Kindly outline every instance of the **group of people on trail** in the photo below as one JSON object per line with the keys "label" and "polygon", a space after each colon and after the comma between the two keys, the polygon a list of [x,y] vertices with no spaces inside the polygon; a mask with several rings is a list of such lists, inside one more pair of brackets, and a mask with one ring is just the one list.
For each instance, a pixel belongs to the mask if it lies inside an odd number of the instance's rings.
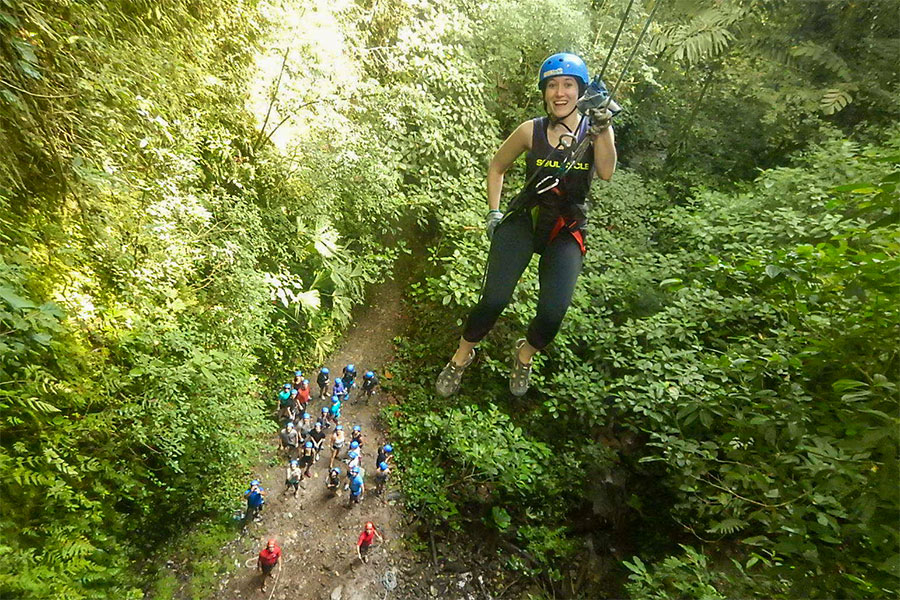
{"label": "group of people on trail", "polygon": [[[277,417],[282,426],[279,433],[280,449],[287,461],[284,493],[291,493],[297,499],[303,480],[315,477],[311,469],[324,452],[330,451],[325,486],[333,497],[340,497],[342,488],[348,492],[348,508],[363,501],[366,491],[366,471],[362,464],[363,448],[368,446],[361,424],[355,424],[347,431],[342,421],[342,406],[349,402],[355,388],[356,366],[348,363],[343,369],[342,376],[331,382],[329,369],[322,366],[316,378],[320,399],[330,398],[315,421],[308,411],[311,400],[310,383],[301,370],[295,370],[291,383],[285,383],[277,395]],[[393,456],[393,446],[388,442],[377,447],[374,474],[376,496],[382,494],[390,475]],[[257,517],[265,505],[267,493],[260,480],[254,478],[243,494],[247,504],[244,520],[245,525]],[[266,582],[281,555],[281,550],[273,537],[259,555],[256,567],[261,574],[260,588],[265,592]],[[357,555],[361,561],[367,562],[366,552],[376,537],[383,540],[372,522],[368,522],[357,543]],[[368,399],[375,395],[378,379],[373,369],[363,374],[358,396]],[[343,462],[346,466],[346,479],[339,464]]]}

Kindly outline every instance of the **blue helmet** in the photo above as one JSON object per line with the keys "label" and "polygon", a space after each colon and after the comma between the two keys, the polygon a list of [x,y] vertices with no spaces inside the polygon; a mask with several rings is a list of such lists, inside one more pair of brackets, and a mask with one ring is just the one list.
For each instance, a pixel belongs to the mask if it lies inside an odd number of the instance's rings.
{"label": "blue helmet", "polygon": [[328,407],[323,406],[321,410],[321,413],[328,413],[329,411]]}
{"label": "blue helmet", "polygon": [[364,375],[365,380],[366,379],[370,379],[374,377],[374,372],[372,371],[366,371]]}
{"label": "blue helmet", "polygon": [[339,377],[335,379],[335,385],[343,385],[343,383],[344,383],[342,378]]}
{"label": "blue helmet", "polygon": [[353,364],[349,364],[345,367],[347,371],[352,373],[355,372],[355,365]]}
{"label": "blue helmet", "polygon": [[355,475],[359,473],[359,467],[353,467],[350,471],[350,473]]}
{"label": "blue helmet", "polygon": [[385,444],[383,448],[385,452],[390,453],[393,451],[392,445],[390,444]]}
{"label": "blue helmet", "polygon": [[359,425],[354,425],[353,430],[354,431],[361,431],[361,426]]}
{"label": "blue helmet", "polygon": [[560,76],[571,76],[578,80],[585,86],[589,85],[590,81],[588,69],[584,61],[579,56],[569,53],[557,53],[547,58],[542,64],[539,70],[538,85],[539,89],[543,91],[548,80],[553,77]]}
{"label": "blue helmet", "polygon": [[352,459],[354,459],[358,457],[359,456],[358,452],[354,451],[350,451],[349,453],[348,451],[348,457]]}
{"label": "blue helmet", "polygon": [[292,421],[288,420],[285,425],[287,429],[292,429],[294,428],[294,424]]}
{"label": "blue helmet", "polygon": [[295,396],[298,394],[298,390],[296,389],[292,389],[290,392],[291,396]]}
{"label": "blue helmet", "polygon": [[343,430],[343,425],[337,425],[336,428],[336,430]]}
{"label": "blue helmet", "polygon": [[351,449],[356,450],[358,447],[359,449],[359,442],[354,440],[354,441],[351,442],[350,447]]}
{"label": "blue helmet", "polygon": [[327,367],[323,367],[321,370],[321,373],[326,374],[326,375],[330,373],[329,369]]}
{"label": "blue helmet", "polygon": [[340,399],[336,396],[333,396],[331,401],[333,405],[334,404],[338,404],[340,403]]}
{"label": "blue helmet", "polygon": [[305,443],[305,447],[307,448],[311,448],[313,447],[313,443],[312,441],[308,441]]}
{"label": "blue helmet", "polygon": [[302,384],[307,385],[309,384],[309,380],[307,379],[303,379],[302,382]]}
{"label": "blue helmet", "polygon": [[302,419],[310,419],[311,417],[312,416],[308,413],[303,413]]}
{"label": "blue helmet", "polygon": [[383,471],[388,470],[388,464],[385,462],[381,462],[379,465],[379,469]]}
{"label": "blue helmet", "polygon": [[297,369],[294,373],[295,376],[298,377],[302,377],[303,374],[302,371],[298,370]]}
{"label": "blue helmet", "polygon": [[250,482],[251,487],[252,486],[256,486],[260,485],[260,481],[256,479],[255,479]]}
{"label": "blue helmet", "polygon": [[291,459],[289,463],[292,466],[297,466],[299,463],[300,462],[296,459]]}
{"label": "blue helmet", "polygon": [[292,388],[291,384],[287,383],[286,382],[283,386],[283,389],[288,390]]}
{"label": "blue helmet", "polygon": [[341,474],[341,470],[339,467],[335,467],[331,470],[337,473],[336,474],[340,475]]}

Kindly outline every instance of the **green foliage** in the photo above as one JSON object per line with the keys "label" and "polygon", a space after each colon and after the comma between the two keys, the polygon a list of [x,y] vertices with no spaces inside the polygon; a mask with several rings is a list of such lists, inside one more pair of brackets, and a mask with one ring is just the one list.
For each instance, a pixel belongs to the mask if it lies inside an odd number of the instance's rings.
{"label": "green foliage", "polygon": [[[0,329],[0,473],[7,484],[2,493],[0,592],[4,597],[140,598],[141,579],[133,566],[188,523],[230,510],[248,467],[255,462],[271,403],[268,390],[295,364],[310,369],[332,349],[368,285],[383,278],[404,244],[398,240],[404,203],[396,170],[369,152],[373,136],[352,135],[365,125],[349,125],[347,138],[331,142],[331,131],[312,131],[304,152],[281,153],[245,108],[245,88],[267,24],[254,3],[223,1],[196,6],[191,3],[111,3],[99,12],[86,2],[34,4],[0,2],[0,54],[19,58],[0,61],[0,140],[11,152],[0,166]],[[215,577],[213,562],[193,566],[196,581]],[[330,142],[333,154],[315,151]]]}
{"label": "green foliage", "polygon": [[[584,465],[597,460],[596,445],[574,443],[570,432],[586,428],[609,445],[642,438],[647,444],[632,457],[619,450],[618,461],[641,459],[629,467],[632,494],[643,487],[634,476],[657,480],[645,493],[673,498],[666,511],[685,533],[725,547],[736,543],[746,554],[743,576],[724,572],[693,587],[686,569],[704,570],[696,553],[664,563],[660,576],[646,574],[646,593],[671,575],[675,588],[661,587],[653,594],[705,598],[716,591],[723,595],[789,597],[799,594],[887,596],[896,587],[898,538],[890,524],[897,519],[897,344],[870,341],[898,339],[897,280],[884,275],[897,269],[896,191],[900,140],[894,135],[886,145],[863,147],[836,139],[798,158],[793,166],[768,171],[739,194],[699,190],[687,205],[665,207],[635,173],[621,172],[614,183],[599,188],[585,269],[564,328],[541,365],[535,382],[543,407],[512,419],[535,437],[530,445],[548,444],[559,461]],[[458,315],[473,298],[457,285],[476,286],[481,265],[468,261],[468,241],[450,237],[434,261],[436,271],[413,294],[442,308],[441,323],[446,323],[448,308]],[[506,348],[531,317],[535,274],[529,270],[497,331]],[[492,398],[506,365],[489,358],[468,370],[466,387]],[[421,322],[414,336],[438,341],[408,346],[411,365],[425,356],[444,354],[452,338],[429,332],[441,324]],[[617,486],[566,488],[575,503],[605,502]],[[501,505],[511,519],[509,530],[528,521],[511,508],[544,496],[543,490],[525,487],[525,498]],[[622,476],[623,465],[592,473],[599,478]],[[487,340],[482,355],[505,355]],[[503,513],[492,512],[487,522],[504,522]],[[638,498],[627,503],[637,509],[647,504]],[[418,428],[409,443],[424,434]]]}
{"label": "green foliage", "polygon": [[711,584],[715,580],[705,555],[689,546],[681,545],[683,556],[669,556],[651,570],[637,557],[623,563],[631,572],[626,588],[632,597],[659,600],[667,600],[673,598],[699,600],[725,600],[728,596],[722,594]]}

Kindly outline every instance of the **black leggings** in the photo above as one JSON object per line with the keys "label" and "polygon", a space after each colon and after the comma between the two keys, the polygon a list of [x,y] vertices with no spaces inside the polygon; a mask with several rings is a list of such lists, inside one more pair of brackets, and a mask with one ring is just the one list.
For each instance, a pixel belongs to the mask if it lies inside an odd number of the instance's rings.
{"label": "black leggings", "polygon": [[[496,228],[490,249],[486,276],[481,299],[469,315],[462,337],[469,342],[477,342],[486,336],[511,298],[519,279],[529,263],[535,247],[532,219],[530,213],[522,213],[511,217]],[[552,341],[558,332],[573,295],[575,284],[583,263],[581,248],[572,235],[563,230],[544,250],[539,261],[539,294],[536,314],[529,326],[526,338],[529,344],[536,349],[543,349]]]}

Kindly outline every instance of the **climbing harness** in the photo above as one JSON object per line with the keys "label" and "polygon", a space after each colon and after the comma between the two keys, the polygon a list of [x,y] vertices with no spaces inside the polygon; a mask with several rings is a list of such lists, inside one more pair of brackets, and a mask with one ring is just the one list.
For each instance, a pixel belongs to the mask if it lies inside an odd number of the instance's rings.
{"label": "climbing harness", "polygon": [[[600,72],[592,81],[575,105],[581,114],[576,131],[578,131],[585,116],[599,109],[609,110],[614,116],[623,110],[613,99],[649,27],[662,0],[656,1],[644,24],[643,28],[613,86],[612,91],[608,90],[603,80],[611,57],[618,44],[619,39],[632,7],[634,0],[630,0],[621,20],[618,30]],[[552,190],[559,192],[558,187],[562,179],[584,155],[593,140],[593,136],[587,133],[579,143],[576,135],[570,131],[561,135],[555,149],[566,153],[555,172],[545,176],[535,184],[535,180],[541,173],[541,169],[536,169],[533,175],[527,180],[519,194],[511,201],[503,221],[519,211],[530,207],[533,203],[534,198]],[[528,192],[533,185],[534,195]]]}

